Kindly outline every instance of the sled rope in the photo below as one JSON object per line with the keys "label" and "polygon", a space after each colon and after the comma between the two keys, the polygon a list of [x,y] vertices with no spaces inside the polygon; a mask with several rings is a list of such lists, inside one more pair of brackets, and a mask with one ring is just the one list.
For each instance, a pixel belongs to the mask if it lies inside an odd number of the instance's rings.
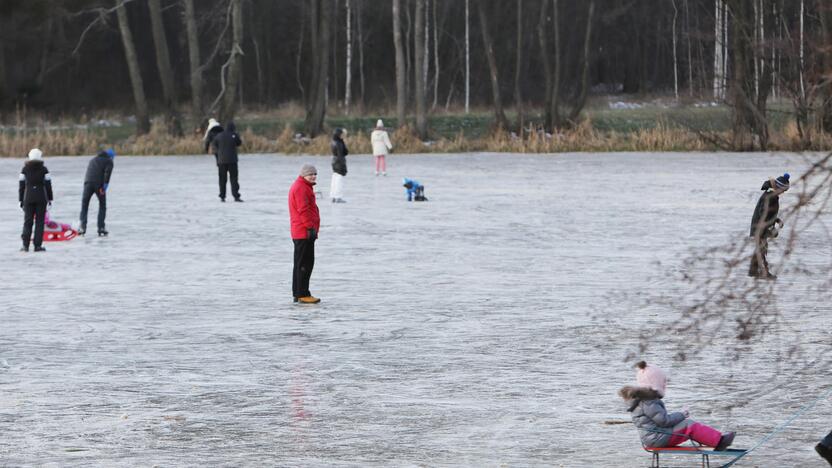
{"label": "sled rope", "polygon": [[829,390],[813,401],[806,405],[798,411],[787,420],[759,441],[749,449],[742,453],[732,460],[724,465],[722,466],[726,468],[730,467],[746,455],[758,448],[776,435],[786,430],[788,425],[811,409],[819,402],[827,398],[832,395],[832,387]]}

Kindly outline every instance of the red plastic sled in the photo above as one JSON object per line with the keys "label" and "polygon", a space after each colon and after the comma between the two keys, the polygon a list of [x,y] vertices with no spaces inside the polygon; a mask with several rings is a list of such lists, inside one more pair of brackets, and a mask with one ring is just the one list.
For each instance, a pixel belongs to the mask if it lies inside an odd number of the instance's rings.
{"label": "red plastic sled", "polygon": [[56,222],[49,219],[48,211],[45,215],[43,242],[48,242],[67,241],[74,238],[79,234],[69,224]]}

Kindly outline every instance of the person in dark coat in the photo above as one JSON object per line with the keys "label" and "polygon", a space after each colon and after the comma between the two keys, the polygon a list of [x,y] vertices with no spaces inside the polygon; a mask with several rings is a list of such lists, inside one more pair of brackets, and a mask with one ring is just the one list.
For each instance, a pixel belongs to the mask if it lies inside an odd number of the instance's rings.
{"label": "person in dark coat", "polygon": [[345,203],[343,196],[343,191],[344,179],[347,174],[347,169],[346,156],[350,154],[342,137],[346,132],[340,128],[336,128],[331,141],[332,161],[332,168],[333,172],[330,191],[332,203]]}
{"label": "person in dark coat", "polygon": [[105,227],[106,209],[106,194],[108,187],[114,164],[115,151],[111,149],[105,151],[101,151],[89,161],[85,175],[80,216],[80,226],[78,232],[79,236],[86,233],[88,214],[88,209],[93,194],[97,197],[99,204],[97,223],[98,236],[107,236],[108,232]]}
{"label": "person in dark coat", "polygon": [[223,203],[226,197],[226,189],[228,174],[230,177],[232,194],[236,202],[243,202],[240,196],[238,178],[238,152],[237,148],[243,143],[236,131],[236,125],[232,122],[228,122],[226,128],[215,136],[212,141],[212,145],[216,153],[219,176],[219,186],[220,188],[219,197]]}
{"label": "person in dark coat", "polygon": [[754,239],[755,251],[750,262],[749,276],[764,279],[777,279],[770,271],[766,257],[769,239],[777,237],[778,233],[778,223],[782,228],[783,222],[778,216],[779,210],[779,196],[789,189],[790,174],[786,173],[782,176],[764,182],[761,188],[764,192],[759,198],[752,217],[750,235]]}
{"label": "person in dark coat", "polygon": [[42,246],[44,229],[44,223],[47,205],[51,205],[53,194],[50,174],[43,162],[42,150],[35,148],[28,153],[28,160],[21,171],[19,178],[19,198],[20,206],[24,212],[24,223],[21,237],[23,243],[21,251],[28,252],[32,234],[33,222],[35,227],[34,234],[34,250],[38,252],[47,250]]}
{"label": "person in dark coat", "polygon": [[818,443],[815,447],[816,452],[832,466],[832,430],[827,436]]}

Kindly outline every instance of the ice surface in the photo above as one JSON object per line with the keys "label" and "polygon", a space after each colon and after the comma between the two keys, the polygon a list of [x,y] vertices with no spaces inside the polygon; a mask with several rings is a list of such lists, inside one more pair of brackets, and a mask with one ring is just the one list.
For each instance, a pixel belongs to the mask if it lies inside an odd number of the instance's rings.
{"label": "ice surface", "polygon": [[[89,237],[47,246],[46,254],[17,253],[22,216],[17,206],[17,173],[23,160],[0,160],[6,183],[0,187],[0,278],[0,465],[195,466],[647,466],[648,459],[631,424],[605,425],[603,421],[628,419],[615,391],[633,380],[632,363],[622,361],[642,330],[671,319],[674,311],[646,310],[623,292],[660,291],[670,279],[656,280],[657,268],[676,268],[690,249],[714,246],[746,232],[762,179],[788,170],[797,175],[806,162],[794,155],[737,154],[604,154],[516,155],[392,155],[387,177],[374,177],[371,157],[350,155],[344,205],[328,203],[329,157],[244,155],[239,166],[244,204],[218,203],[213,157],[118,157],[109,193],[108,238]],[[782,332],[752,345],[736,366],[712,353],[685,363],[670,362],[670,342],[655,343],[646,358],[671,370],[667,404],[670,409],[690,406],[693,417],[717,427],[738,430],[735,446],[749,446],[817,394],[830,377],[809,372],[793,379],[774,357],[785,342],[803,341],[808,354],[829,352],[829,300],[808,290],[821,279],[796,271],[778,283],[778,300],[786,313]],[[288,232],[286,193],[302,163],[314,162],[320,171],[322,225],[310,289],[324,300],[318,307],[291,304],[292,245]],[[830,404],[824,402],[739,466],[819,466],[811,446],[830,429]],[[54,220],[76,222],[87,158],[46,158],[55,186]],[[809,263],[829,260],[829,246],[811,231],[794,255]],[[401,176],[416,178],[426,186],[427,203],[406,203]],[[772,387],[773,391],[729,411],[746,390]],[[773,243],[769,261],[778,264],[783,246]],[[92,201],[89,228],[95,231],[96,201]],[[615,326],[593,319],[600,313]]]}

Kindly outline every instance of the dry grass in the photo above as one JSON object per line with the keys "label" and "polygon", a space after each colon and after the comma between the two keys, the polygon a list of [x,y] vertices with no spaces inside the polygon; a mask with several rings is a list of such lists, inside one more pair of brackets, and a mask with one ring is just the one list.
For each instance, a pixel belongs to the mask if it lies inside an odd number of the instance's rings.
{"label": "dry grass", "polygon": [[[584,120],[574,128],[553,134],[532,130],[519,135],[499,130],[490,131],[482,138],[466,139],[461,131],[454,138],[443,138],[430,142],[422,142],[407,125],[391,133],[395,152],[401,154],[416,153],[496,152],[535,153],[634,151],[638,152],[711,151],[723,149],[687,130],[671,127],[661,122],[656,127],[632,132],[600,131],[594,128],[590,121]],[[0,152],[6,157],[23,157],[33,147],[41,148],[46,155],[88,155],[110,146],[101,131],[79,129],[67,130],[40,130],[0,132]],[[150,133],[139,137],[134,136],[113,146],[118,154],[141,155],[203,154],[202,135],[193,134],[178,138],[168,135],[159,123],[154,123]],[[287,125],[276,138],[265,137],[246,128],[241,135],[244,142],[243,150],[247,153],[330,154],[330,140],[328,135],[322,135],[310,140],[296,137],[291,127]],[[791,122],[780,131],[771,134],[771,150],[791,151],[828,149],[832,144],[832,136],[813,128],[811,132],[811,141],[807,144],[802,141],[795,125]],[[369,135],[361,134],[347,134],[345,140],[352,154],[367,154],[371,152]],[[730,142],[730,135],[726,132],[715,136]]]}

